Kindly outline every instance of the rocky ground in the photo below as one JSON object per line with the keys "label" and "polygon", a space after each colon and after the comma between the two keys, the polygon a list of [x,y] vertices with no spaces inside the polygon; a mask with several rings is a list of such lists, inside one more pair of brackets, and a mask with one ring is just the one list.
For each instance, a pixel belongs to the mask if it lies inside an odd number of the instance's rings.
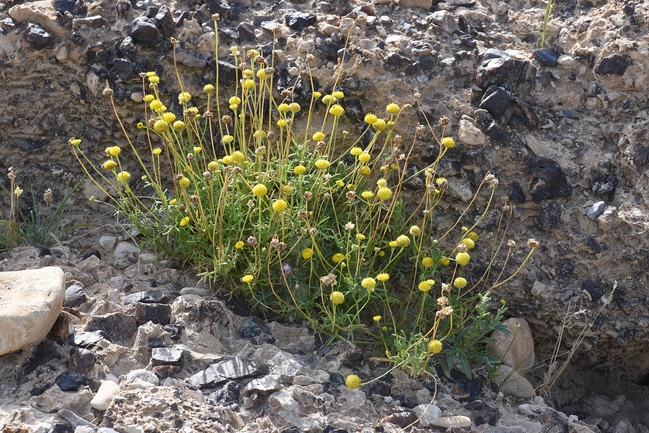
{"label": "rocky ground", "polygon": [[[171,101],[174,90],[170,36],[180,41],[179,62],[186,89],[194,94],[214,79],[214,36],[209,17],[218,12],[222,85],[227,85],[232,68],[229,47],[272,49],[273,31],[278,42],[275,50],[278,90],[293,83],[307,53],[316,57],[312,75],[320,89],[326,90],[341,67],[347,126],[351,131],[367,110],[380,110],[387,102],[414,103],[417,90],[424,113],[407,117],[400,127],[406,138],[426,118],[436,127],[442,115],[451,119],[450,133],[458,142],[444,174],[452,183],[449,217],[468,200],[467,194],[488,169],[500,179],[499,203],[509,201],[513,209],[509,232],[520,244],[534,236],[543,247],[517,280],[496,293],[511,306],[510,313],[531,323],[538,363],[527,377],[534,386],[543,386],[554,346],[563,328],[560,354],[576,347],[570,365],[544,397],[560,409],[613,431],[645,431],[649,360],[644,354],[649,338],[649,297],[645,288],[647,265],[648,135],[649,12],[644,2],[560,1],[555,6],[548,27],[547,49],[537,50],[545,3],[519,1],[433,2],[427,0],[270,2],[185,1],[162,4],[120,1],[46,1],[0,1],[0,87],[9,108],[0,118],[2,155],[0,162],[0,184],[8,187],[7,170],[13,166],[26,196],[39,198],[50,187],[57,203],[82,174],[66,143],[71,136],[82,136],[85,152],[98,163],[106,146],[126,144],[101,90],[108,79],[129,130],[141,119],[141,71],[156,70]],[[69,260],[20,249],[5,254],[0,271],[56,264],[64,267],[69,286],[78,281],[88,296],[74,329],[80,330],[104,314],[138,315],[123,301],[126,295],[150,289],[152,280],[171,305],[170,317],[209,340],[183,341],[183,366],[163,363],[178,381],[156,389],[124,377],[120,396],[104,414],[105,423],[146,426],[160,401],[178,401],[172,417],[214,414],[211,428],[228,425],[262,431],[289,427],[374,428],[398,400],[403,407],[431,401],[422,383],[401,378],[386,382],[391,390],[350,393],[335,380],[348,372],[341,359],[348,348],[332,346],[327,354],[305,330],[278,325],[268,333],[277,341],[269,346],[240,337],[244,319],[225,311],[222,326],[205,324],[205,317],[182,312],[182,301],[172,301],[180,289],[197,285],[164,262],[114,258],[99,241],[101,235],[129,236],[106,209],[86,201],[95,191],[89,183],[69,201],[64,225],[91,224],[69,231],[63,242],[73,251]],[[153,360],[141,356],[154,337],[173,348],[173,330],[143,324],[131,335],[72,345],[48,340],[36,349],[1,357],[3,425],[47,428],[59,398],[83,417],[101,422],[87,404],[100,381],[149,367],[140,380],[153,381]],[[552,431],[555,414],[522,419],[517,404],[482,387],[481,402],[501,412],[498,427],[478,426],[472,400],[455,401],[453,383],[443,383],[434,402],[446,415],[470,415],[475,431]],[[234,404],[187,385],[189,376],[232,356],[266,365],[253,374],[231,378],[242,393]],[[94,357],[86,388],[65,394],[52,383],[74,358]],[[275,389],[245,391],[251,380],[271,377],[283,398],[273,400],[263,397]],[[282,347],[283,332],[302,332],[312,346],[297,348]],[[431,158],[432,136],[414,143],[421,165]],[[501,210],[495,209],[482,227],[485,241]],[[578,428],[556,421],[559,431]],[[91,254],[97,248],[103,255],[98,263]],[[309,426],[296,423],[303,418],[314,421]],[[350,35],[348,51],[343,51],[346,35]],[[221,382],[205,389],[223,390]],[[288,373],[281,368],[293,365],[297,370]],[[366,372],[377,367],[366,361]],[[7,194],[0,195],[6,210]],[[204,417],[198,428],[208,428]]]}

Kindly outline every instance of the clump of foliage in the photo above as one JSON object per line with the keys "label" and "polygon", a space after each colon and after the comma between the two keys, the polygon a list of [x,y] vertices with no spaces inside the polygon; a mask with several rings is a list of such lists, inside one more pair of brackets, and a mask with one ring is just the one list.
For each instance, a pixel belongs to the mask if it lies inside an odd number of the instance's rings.
{"label": "clump of foliage", "polygon": [[[297,103],[294,92],[273,93],[273,56],[264,57],[255,49],[247,51],[244,59],[235,46],[230,51],[239,69],[236,90],[220,98],[218,83],[206,84],[200,96],[185,91],[179,75],[177,100],[183,110],[173,113],[166,107],[170,102],[160,91],[160,77],[153,73],[143,74],[145,122],[136,125],[147,138],[147,148],[137,148],[120,119],[129,147],[108,146],[102,167],[93,164],[79,139],[69,140],[74,152],[87,174],[104,190],[106,201],[129,220],[142,235],[147,247],[180,259],[198,269],[205,281],[228,281],[233,289],[245,294],[253,306],[274,311],[291,320],[306,320],[314,328],[336,338],[371,341],[383,350],[386,360],[417,375],[438,364],[448,373],[455,364],[471,377],[471,361],[496,361],[483,352],[488,333],[498,328],[506,308],[503,303],[491,311],[489,290],[510,280],[520,268],[504,278],[504,268],[514,247],[511,243],[502,271],[492,272],[493,256],[482,279],[470,283],[465,271],[479,236],[475,229],[490,207],[498,182],[492,174],[486,175],[461,218],[469,212],[478,196],[484,194],[489,204],[470,227],[461,227],[460,221],[444,229],[435,224],[435,214],[442,205],[450,182],[439,175],[439,164],[456,143],[442,128],[436,160],[416,173],[408,175],[413,145],[424,131],[434,129],[420,124],[409,138],[397,133],[398,122],[412,106],[390,103],[382,110],[366,114],[364,131],[357,138],[342,129],[344,92],[334,88],[325,94],[313,90],[309,101]],[[138,162],[138,173],[148,189],[143,197],[131,189],[133,175],[123,166],[125,153]],[[425,187],[410,208],[404,201],[404,185],[416,176],[425,179]],[[312,56],[307,56],[302,74],[308,78]],[[110,87],[104,91],[118,114]],[[199,97],[207,102],[201,110],[193,103]],[[494,258],[503,243],[493,247]],[[536,245],[532,247],[521,266],[528,260]]]}

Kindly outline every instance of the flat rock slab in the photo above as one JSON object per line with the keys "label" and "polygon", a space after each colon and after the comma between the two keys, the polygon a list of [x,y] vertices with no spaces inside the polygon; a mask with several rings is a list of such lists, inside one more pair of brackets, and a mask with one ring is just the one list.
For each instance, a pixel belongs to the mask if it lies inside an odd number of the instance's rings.
{"label": "flat rock slab", "polygon": [[62,309],[65,293],[65,275],[62,269],[57,267],[47,267],[42,269],[6,272],[0,272],[0,338],[0,355],[16,351],[41,341],[51,329]]}

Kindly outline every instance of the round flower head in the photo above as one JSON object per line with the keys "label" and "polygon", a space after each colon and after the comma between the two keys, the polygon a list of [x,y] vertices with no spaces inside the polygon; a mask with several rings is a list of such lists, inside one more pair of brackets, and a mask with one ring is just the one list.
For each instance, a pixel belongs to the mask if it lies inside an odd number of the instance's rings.
{"label": "round flower head", "polygon": [[279,199],[272,204],[272,207],[275,212],[279,212],[284,211],[287,207],[287,203],[285,200]]}
{"label": "round flower head", "polygon": [[121,148],[118,146],[113,146],[106,148],[106,150],[105,151],[107,155],[112,156],[118,156],[121,152]]}
{"label": "round flower head", "polygon": [[117,164],[116,162],[112,160],[108,160],[103,163],[102,166],[103,169],[109,171],[113,170],[116,168]]}
{"label": "round flower head", "polygon": [[219,168],[218,162],[214,161],[210,161],[207,166],[209,171],[214,172]]}
{"label": "round flower head", "polygon": [[381,273],[377,275],[376,279],[382,282],[387,281],[389,278],[389,274],[385,273]]}
{"label": "round flower head", "polygon": [[431,353],[436,354],[441,352],[443,348],[443,345],[441,341],[434,339],[432,339],[428,344],[428,349]]}
{"label": "round flower head", "polygon": [[170,112],[165,112],[162,117],[165,122],[170,123],[174,122],[176,119],[176,115]]}
{"label": "round flower head", "polygon": [[371,174],[371,170],[369,166],[362,166],[364,167],[360,167],[359,172],[361,175],[366,177],[370,175]]}
{"label": "round flower head", "polygon": [[400,107],[396,104],[395,103],[391,103],[386,106],[386,111],[391,114],[395,114],[399,112],[400,111]]}
{"label": "round flower head", "polygon": [[410,227],[409,232],[411,235],[416,236],[420,234],[421,234],[421,229],[418,225],[414,225]]}
{"label": "round flower head", "polygon": [[452,148],[455,146],[455,142],[453,138],[449,137],[444,137],[441,142],[443,146],[448,148]]}
{"label": "round flower head", "polygon": [[336,117],[337,117],[341,116],[344,112],[344,111],[343,107],[337,104],[335,104],[329,109],[329,113]]}
{"label": "round flower head", "polygon": [[243,87],[246,89],[251,89],[255,87],[255,84],[254,80],[250,79],[245,79],[243,82]]}
{"label": "round flower head", "polygon": [[325,134],[321,132],[315,132],[312,137],[314,141],[319,141],[324,139],[325,138]]}
{"label": "round flower head", "polygon": [[224,135],[222,138],[222,142],[226,144],[228,144],[234,141],[234,137],[231,135]]}
{"label": "round flower head", "polygon": [[235,151],[230,155],[234,163],[239,164],[243,163],[245,159],[245,157],[243,153],[239,151]]}
{"label": "round flower head", "polygon": [[469,232],[467,236],[469,238],[473,241],[475,242],[476,241],[479,239],[479,235],[475,232]]}
{"label": "round flower head", "polygon": [[410,245],[411,241],[409,237],[405,235],[401,235],[397,237],[396,241],[398,246],[404,248],[408,247]]}
{"label": "round flower head", "polygon": [[344,98],[344,93],[341,91],[334,91],[332,94],[333,97],[339,100]]}
{"label": "round flower head", "polygon": [[300,175],[305,173],[306,171],[306,167],[302,165],[295,166],[293,170],[295,174]]}
{"label": "round flower head", "polygon": [[183,218],[182,218],[179,224],[182,227],[187,226],[190,222],[190,218],[191,217],[187,216]]}
{"label": "round flower head", "polygon": [[116,174],[116,178],[118,182],[125,183],[130,179],[131,175],[126,171],[122,171]]}
{"label": "round flower head", "polygon": [[189,178],[183,176],[178,182],[179,182],[179,186],[184,189],[186,189],[190,187],[191,186],[191,182]]}
{"label": "round flower head", "polygon": [[215,90],[214,86],[210,84],[206,84],[208,85],[205,85],[203,91],[206,93],[210,94],[214,92]]}
{"label": "round flower head", "polygon": [[265,80],[268,76],[266,73],[265,69],[259,69],[256,74],[257,78],[258,78],[261,80]]}
{"label": "round flower head", "polygon": [[315,165],[318,169],[325,170],[330,167],[330,162],[324,159],[318,159],[315,163]]}
{"label": "round flower head", "polygon": [[155,99],[150,102],[150,108],[155,111],[156,111],[163,107],[162,101]]}
{"label": "round flower head", "polygon": [[376,115],[369,113],[371,114],[367,114],[364,119],[365,122],[371,125],[373,125],[378,119]]}
{"label": "round flower head", "polygon": [[334,97],[331,95],[325,95],[322,99],[323,104],[328,105],[334,101]]}
{"label": "round flower head", "polygon": [[370,161],[371,157],[370,153],[364,152],[358,156],[359,161],[362,163],[366,163]]}
{"label": "round flower head", "polygon": [[461,277],[458,277],[454,280],[453,284],[456,288],[461,289],[462,289],[467,286],[467,281],[465,278]]}
{"label": "round flower head", "polygon": [[235,96],[232,97],[228,99],[230,100],[228,101],[230,105],[238,105],[241,103],[241,99],[239,97]]}
{"label": "round flower head", "polygon": [[267,192],[268,190],[266,186],[262,184],[256,184],[252,189],[253,194],[259,197],[260,197],[264,196]]}
{"label": "round flower head", "polygon": [[475,246],[475,244],[473,240],[468,237],[465,238],[460,241],[469,249],[469,250],[474,248]]}
{"label": "round flower head", "polygon": [[314,252],[312,248],[306,248],[302,250],[301,255],[303,259],[309,259],[313,257]]}
{"label": "round flower head", "polygon": [[344,294],[338,291],[331,292],[330,299],[334,305],[339,305],[343,303],[344,303],[345,298]]}
{"label": "round flower head", "polygon": [[153,130],[158,133],[163,133],[167,131],[169,127],[167,122],[162,119],[158,119],[160,120],[155,121]]}
{"label": "round flower head", "polygon": [[373,291],[376,285],[376,281],[374,278],[368,277],[364,278],[361,282],[361,286],[364,288],[368,290]]}
{"label": "round flower head", "polygon": [[392,195],[392,193],[390,189],[386,187],[381,187],[377,192],[378,198],[382,201],[388,200]]}
{"label": "round flower head", "polygon": [[432,286],[429,282],[430,281],[423,281],[418,284],[418,289],[423,292],[427,292],[431,290]]}
{"label": "round flower head", "polygon": [[69,144],[74,147],[76,147],[80,145],[81,141],[81,139],[72,138],[69,140]]}
{"label": "round flower head", "polygon": [[178,120],[174,122],[173,125],[174,130],[178,131],[180,132],[185,130],[186,128],[186,124],[182,121]]}
{"label": "round flower head", "polygon": [[434,260],[430,257],[426,257],[424,258],[423,258],[421,263],[424,268],[429,268],[433,266],[434,264]]}
{"label": "round flower head", "polygon": [[382,179],[384,178],[377,180],[377,182],[376,182],[378,186],[383,187],[387,185],[387,183],[386,179]]}
{"label": "round flower head", "polygon": [[293,112],[291,113],[296,113],[300,111],[301,109],[300,105],[298,103],[294,102],[288,105],[289,111]]}
{"label": "round flower head", "polygon": [[348,375],[345,381],[346,386],[351,389],[355,389],[360,387],[361,385],[361,380],[359,376],[355,375]]}
{"label": "round flower head", "polygon": [[148,103],[152,102],[155,98],[155,96],[151,94],[148,94],[144,96],[144,102]]}
{"label": "round flower head", "polygon": [[242,241],[238,241],[237,243],[236,241],[235,247],[236,249],[240,249],[244,247],[245,243]]}
{"label": "round flower head", "polygon": [[343,259],[344,261],[345,256],[341,253],[337,253],[332,256],[332,261],[335,263],[340,263]]}
{"label": "round flower head", "polygon": [[380,131],[384,130],[387,126],[387,125],[384,119],[379,119],[372,125],[377,131]]}
{"label": "round flower head", "polygon": [[359,147],[352,147],[350,150],[350,154],[354,156],[358,156],[364,151]]}
{"label": "round flower head", "polygon": [[289,111],[289,105],[285,103],[282,103],[277,106],[277,110],[280,112],[285,112]]}
{"label": "round flower head", "polygon": [[361,193],[361,196],[365,199],[369,199],[373,197],[374,195],[374,193],[366,190]]}
{"label": "round flower head", "polygon": [[471,256],[467,253],[465,252],[461,252],[456,255],[456,261],[459,265],[464,266],[465,266],[469,263],[470,257]]}
{"label": "round flower head", "polygon": [[248,274],[241,278],[241,281],[244,283],[249,283],[253,281],[254,277],[252,275]]}

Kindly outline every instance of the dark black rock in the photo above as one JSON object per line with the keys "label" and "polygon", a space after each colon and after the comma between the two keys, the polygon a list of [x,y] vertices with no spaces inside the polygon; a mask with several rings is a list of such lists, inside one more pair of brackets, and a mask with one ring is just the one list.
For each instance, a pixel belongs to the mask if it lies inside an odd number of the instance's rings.
{"label": "dark black rock", "polygon": [[388,415],[381,419],[381,422],[388,422],[396,425],[402,428],[404,428],[416,422],[418,418],[416,414],[412,411],[401,411]]}
{"label": "dark black rock", "polygon": [[271,344],[275,342],[275,339],[272,335],[270,330],[266,327],[262,325],[253,317],[250,317],[245,320],[240,329],[239,333],[241,337],[251,339],[256,344]]}
{"label": "dark black rock", "polygon": [[597,252],[601,252],[608,249],[608,247],[604,244],[600,244],[595,238],[591,236],[587,236],[585,239],[585,244],[590,247]]}
{"label": "dark black rock", "polygon": [[516,181],[512,182],[512,183],[509,195],[510,200],[511,200],[515,202],[524,203],[525,201],[525,195],[523,189],[520,184]]}
{"label": "dark black rock", "polygon": [[238,42],[240,38],[240,34],[235,30],[231,28],[220,28],[219,30],[219,34],[228,38],[232,40],[233,41]]}
{"label": "dark black rock", "polygon": [[84,329],[84,330],[89,332],[96,331],[102,331],[106,333],[113,342],[126,340],[132,336],[136,330],[137,326],[135,316],[128,315],[123,313],[112,313],[101,316],[94,316],[89,319]]}
{"label": "dark black rock", "polygon": [[329,60],[336,60],[338,57],[338,51],[344,46],[334,42],[329,38],[324,39],[322,38],[316,38],[316,51]]}
{"label": "dark black rock", "polygon": [[594,81],[590,83],[586,91],[586,96],[589,97],[595,97],[600,94],[606,93],[606,91],[602,85],[596,81]]}
{"label": "dark black rock", "polygon": [[332,388],[333,387],[334,388],[344,384],[345,382],[345,377],[341,374],[337,373],[333,373],[331,374],[330,375],[329,382]]}
{"label": "dark black rock", "polygon": [[635,12],[635,7],[632,5],[628,5],[628,4],[623,6],[623,13],[624,11],[625,15],[630,16]]}
{"label": "dark black rock", "polygon": [[477,46],[477,42],[475,40],[471,35],[467,33],[468,34],[461,35],[459,39],[465,45],[469,47],[474,48]]}
{"label": "dark black rock", "polygon": [[35,49],[42,49],[51,42],[52,36],[41,27],[36,24],[28,23],[25,35],[26,38],[31,47]]}
{"label": "dark black rock", "polygon": [[100,330],[96,331],[88,332],[77,332],[69,336],[70,344],[73,345],[85,348],[95,346],[102,340],[106,340],[111,341],[111,340],[107,333]]}
{"label": "dark black rock", "polygon": [[571,110],[562,110],[562,114],[568,118],[573,120],[577,120],[580,118]]}
{"label": "dark black rock", "polygon": [[608,174],[600,173],[595,176],[592,182],[592,190],[596,195],[604,197],[608,202],[613,201],[614,195],[616,190],[617,180],[617,176],[614,174]]}
{"label": "dark black rock", "polygon": [[541,202],[539,213],[537,217],[537,226],[544,228],[557,228],[560,222],[561,210],[559,204],[554,201],[549,200]]}
{"label": "dark black rock", "polygon": [[134,65],[130,60],[123,58],[119,58],[114,60],[113,67],[113,71],[117,74],[118,78],[124,81],[128,81],[133,79],[137,77],[136,71]]}
{"label": "dark black rock", "polygon": [[373,383],[368,387],[364,390],[368,398],[375,394],[383,396],[387,396],[391,395],[391,387],[386,382],[378,381]]}
{"label": "dark black rock", "polygon": [[205,0],[205,4],[207,4],[209,10],[212,14],[216,13],[220,15],[220,20],[226,20],[231,18],[232,12],[232,8],[226,0]]}
{"label": "dark black rock", "polygon": [[541,48],[543,49],[538,49],[533,51],[533,55],[535,59],[544,65],[553,67],[557,66],[557,61],[559,57],[560,53],[555,49],[545,48]]}
{"label": "dark black rock", "polygon": [[87,296],[81,285],[74,284],[66,289],[65,294],[64,303],[64,307],[69,308],[76,308],[78,307],[87,301]]}
{"label": "dark black rock", "polygon": [[190,377],[189,380],[200,387],[205,388],[213,387],[229,380],[237,380],[268,373],[268,366],[260,362],[254,362],[243,359],[239,357],[235,357],[230,359],[213,364],[206,369]]}
{"label": "dark black rock", "polygon": [[341,364],[346,367],[351,368],[358,367],[364,361],[365,357],[362,351],[358,348],[354,346],[347,346],[346,350],[341,354],[340,359]]}
{"label": "dark black rock", "polygon": [[[197,67],[202,68],[207,65],[210,54],[208,53],[195,50],[187,50],[180,48],[176,48],[175,57],[176,61],[181,63],[186,66],[191,67]],[[173,58],[174,54],[170,51],[169,57]]]}
{"label": "dark black rock", "polygon": [[386,64],[391,67],[400,68],[409,66],[411,62],[409,58],[397,52],[393,52],[387,55]]}
{"label": "dark black rock", "polygon": [[66,371],[61,374],[56,378],[55,382],[58,387],[63,391],[77,391],[80,386],[84,384],[85,376],[79,372],[73,371]]}
{"label": "dark black rock", "polygon": [[57,350],[55,343],[52,340],[46,339],[39,343],[28,358],[22,363],[19,375],[19,382],[22,382],[22,379],[34,371],[40,366],[44,365],[53,360],[58,359],[61,357]]}
{"label": "dark black rock", "polygon": [[589,280],[586,280],[583,284],[583,289],[587,291],[591,297],[592,301],[598,301],[604,294],[604,289],[600,287],[593,282]]}
{"label": "dark black rock", "polygon": [[44,148],[48,143],[48,141],[43,139],[38,139],[27,137],[13,137],[13,140],[16,146],[21,150],[28,152],[38,151]]}
{"label": "dark black rock", "polygon": [[505,143],[510,139],[504,129],[493,120],[484,130],[484,132],[490,139],[493,142]]}
{"label": "dark black rock", "polygon": [[348,430],[342,428],[338,428],[328,424],[323,428],[322,433],[349,433]]}
{"label": "dark black rock", "polygon": [[281,430],[280,433],[304,433],[301,429],[296,426],[289,426],[291,427],[287,427]]}
{"label": "dark black rock", "polygon": [[156,25],[164,37],[170,37],[173,33],[175,25],[172,15],[169,9],[166,5],[162,5],[154,18]]}
{"label": "dark black rock", "polygon": [[68,369],[85,375],[93,370],[97,357],[93,351],[78,347],[74,347],[70,352],[70,358],[68,364]]}
{"label": "dark black rock", "polygon": [[74,433],[75,429],[71,424],[67,423],[59,423],[57,422],[52,425],[48,433]]}
{"label": "dark black rock", "polygon": [[315,24],[317,20],[317,15],[310,13],[296,12],[298,13],[290,13],[285,16],[285,21],[287,26],[294,30],[301,31],[307,26]]}
{"label": "dark black rock", "polygon": [[239,399],[241,386],[239,383],[233,381],[229,381],[221,388],[209,395],[214,401],[223,405],[229,405],[233,403],[237,403]]}
{"label": "dark black rock", "polygon": [[79,46],[84,44],[85,42],[85,38],[78,32],[76,31],[71,33],[70,39],[74,44]]}
{"label": "dark black rock", "polygon": [[140,324],[142,324],[150,321],[157,324],[165,325],[169,324],[171,315],[171,306],[167,304],[150,304],[137,302],[135,305],[135,316]]}
{"label": "dark black rock", "polygon": [[567,180],[560,167],[554,160],[547,158],[532,157],[529,162],[529,166],[532,176],[532,180],[530,184],[529,190],[533,200],[538,202],[549,199],[561,197],[568,197],[572,194],[572,189]]}
{"label": "dark black rock", "polygon": [[160,347],[158,348],[153,348],[152,351],[151,361],[153,366],[164,365],[169,365],[182,366],[184,359],[184,351],[181,347],[176,347],[168,348]]}
{"label": "dark black rock", "polygon": [[471,411],[470,417],[473,422],[476,426],[488,424],[494,427],[500,418],[500,413],[497,408],[491,407],[478,400],[473,402],[466,405],[465,408]]}
{"label": "dark black rock", "polygon": [[241,22],[237,27],[237,31],[240,36],[243,40],[252,41],[256,39],[255,29],[253,25],[247,22]]}
{"label": "dark black rock", "polygon": [[594,73],[601,74],[605,74],[612,73],[618,75],[622,75],[625,73],[627,66],[627,62],[621,55],[616,54],[605,57],[601,60]]}
{"label": "dark black rock", "polygon": [[134,42],[132,37],[128,36],[122,40],[122,41],[119,45],[119,51],[122,57],[127,58],[132,61],[135,61],[137,56],[137,49]]}
{"label": "dark black rock", "polygon": [[124,297],[123,304],[128,307],[128,306],[132,306],[139,302],[140,303],[168,303],[169,299],[160,290],[150,289],[149,290],[133,293],[128,295]]}
{"label": "dark black rock", "polygon": [[407,395],[404,394],[399,396],[398,400],[399,400],[402,407],[409,409],[414,409],[418,404],[414,401],[410,399]]}
{"label": "dark black rock", "polygon": [[161,39],[160,33],[153,20],[144,16],[134,18],[130,25],[128,34],[136,43],[144,45],[148,47],[155,47]]}
{"label": "dark black rock", "polygon": [[483,61],[476,71],[476,84],[482,89],[487,89],[494,85],[503,87],[509,90],[515,89],[527,81],[530,81],[535,77],[535,68],[530,62],[514,59],[507,55],[507,57],[501,57],[491,58]]}
{"label": "dark black rock", "polygon": [[491,86],[486,90],[480,103],[479,108],[487,110],[493,117],[499,117],[503,115],[509,106],[512,100],[508,92],[504,88],[497,86]]}
{"label": "dark black rock", "polygon": [[514,102],[518,105],[521,110],[522,118],[525,125],[533,129],[539,128],[539,120],[538,116],[534,107],[528,103],[523,99],[519,97],[515,97]]}
{"label": "dark black rock", "polygon": [[172,340],[176,340],[180,338],[181,336],[182,327],[180,325],[176,324],[167,324],[169,325],[164,325],[163,329],[168,332],[170,333],[170,337]]}
{"label": "dark black rock", "polygon": [[164,339],[163,339],[159,337],[154,337],[149,340],[149,346],[153,348],[156,348],[165,347]]}

